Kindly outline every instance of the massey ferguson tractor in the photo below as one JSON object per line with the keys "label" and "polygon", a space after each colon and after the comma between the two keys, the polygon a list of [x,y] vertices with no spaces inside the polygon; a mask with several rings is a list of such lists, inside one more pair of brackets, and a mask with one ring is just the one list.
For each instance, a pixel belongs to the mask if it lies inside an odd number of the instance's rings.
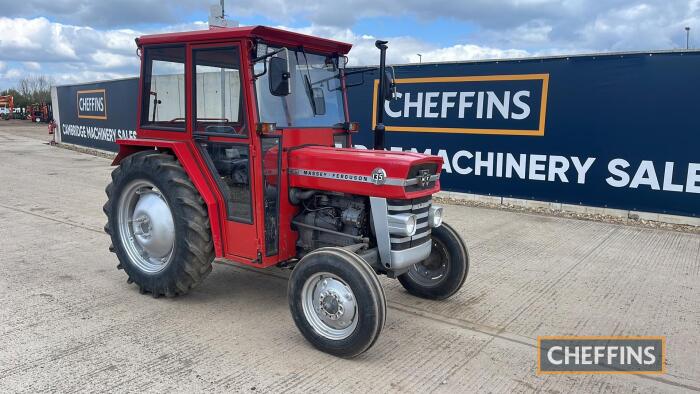
{"label": "massey ferguson tractor", "polygon": [[[170,297],[185,294],[203,281],[211,271],[215,257],[259,269],[274,266],[292,269],[287,296],[294,322],[305,338],[320,350],[342,357],[353,357],[372,347],[384,326],[386,312],[385,297],[378,275],[396,278],[410,294],[427,299],[447,299],[462,287],[468,272],[468,254],[464,243],[453,229],[443,222],[443,208],[433,205],[431,196],[440,190],[441,157],[383,150],[384,131],[379,110],[374,150],[352,149],[351,137],[360,127],[349,118],[346,96],[347,77],[367,70],[345,70],[350,44],[259,26],[143,36],[136,40],[141,66],[137,139],[120,140],[104,208],[108,221],[105,230],[111,237],[113,250],[130,283],[135,283],[142,293]],[[392,99],[393,78],[385,69],[386,42],[376,42],[381,54],[378,101]]]}

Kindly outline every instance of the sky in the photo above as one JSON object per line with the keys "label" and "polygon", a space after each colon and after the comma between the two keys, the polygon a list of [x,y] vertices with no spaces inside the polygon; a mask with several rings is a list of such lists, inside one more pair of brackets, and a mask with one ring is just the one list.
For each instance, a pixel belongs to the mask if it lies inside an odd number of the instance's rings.
{"label": "sky", "polygon": [[[417,63],[421,53],[423,62],[432,62],[574,54],[599,52],[683,49],[686,44],[685,26],[691,27],[690,46],[694,46],[694,36],[700,34],[700,0],[434,0],[265,0],[229,0],[226,9],[227,18],[238,21],[242,25],[268,25],[352,43],[354,47],[350,53],[350,65],[377,64],[378,52],[373,45],[376,38],[389,40],[388,62],[396,64]],[[208,28],[207,19],[210,5],[219,2],[214,0],[124,0],[106,1],[84,0],[0,0],[0,89],[12,87],[25,75],[48,75],[57,85],[137,76],[139,66],[134,39],[140,35],[169,31],[183,31]]]}

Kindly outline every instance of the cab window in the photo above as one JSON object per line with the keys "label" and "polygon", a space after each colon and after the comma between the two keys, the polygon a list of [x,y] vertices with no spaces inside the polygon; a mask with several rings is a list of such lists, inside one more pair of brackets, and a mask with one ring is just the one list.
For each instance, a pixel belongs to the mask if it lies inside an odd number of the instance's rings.
{"label": "cab window", "polygon": [[185,46],[169,46],[167,47],[144,48],[145,57],[144,80],[142,95],[142,106],[141,123],[142,127],[160,129],[185,130]]}
{"label": "cab window", "polygon": [[194,73],[194,107],[193,128],[194,132],[220,133],[232,136],[247,137],[242,107],[242,94],[240,68],[240,52],[238,47],[218,47],[212,48],[197,49],[193,51]]}

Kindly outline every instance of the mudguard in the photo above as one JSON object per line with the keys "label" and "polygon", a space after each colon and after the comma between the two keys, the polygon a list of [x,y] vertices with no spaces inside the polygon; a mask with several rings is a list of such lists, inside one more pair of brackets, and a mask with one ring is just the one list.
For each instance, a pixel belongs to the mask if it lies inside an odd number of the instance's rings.
{"label": "mudguard", "polygon": [[221,230],[220,215],[222,197],[218,195],[218,190],[216,186],[211,184],[207,173],[200,164],[201,159],[196,151],[196,147],[189,141],[173,141],[153,139],[121,139],[116,141],[119,146],[119,151],[111,165],[118,165],[126,157],[140,151],[152,149],[170,151],[178,160],[204,200],[207,207],[211,228],[213,245],[217,257],[223,257],[224,253]]}

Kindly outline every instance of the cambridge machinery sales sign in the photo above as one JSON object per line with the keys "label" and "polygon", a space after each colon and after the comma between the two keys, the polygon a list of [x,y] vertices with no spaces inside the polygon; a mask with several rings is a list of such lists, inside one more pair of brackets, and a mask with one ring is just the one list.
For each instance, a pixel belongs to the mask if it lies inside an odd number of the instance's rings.
{"label": "cambridge machinery sales sign", "polygon": [[349,106],[352,120],[360,122],[362,132],[353,139],[356,145],[371,147],[376,112],[383,109],[387,150],[408,150],[441,156],[443,160],[442,190],[639,211],[700,216],[700,136],[697,114],[700,110],[696,95],[700,80],[700,51],[681,53],[643,53],[477,62],[420,64],[390,67],[396,73],[396,99],[381,104],[377,102],[378,80],[376,71],[349,76]]}
{"label": "cambridge machinery sales sign", "polygon": [[113,151],[117,150],[116,139],[136,138],[137,95],[138,79],[128,79],[79,85],[57,87],[59,116],[59,130],[62,142],[99,149]]}

